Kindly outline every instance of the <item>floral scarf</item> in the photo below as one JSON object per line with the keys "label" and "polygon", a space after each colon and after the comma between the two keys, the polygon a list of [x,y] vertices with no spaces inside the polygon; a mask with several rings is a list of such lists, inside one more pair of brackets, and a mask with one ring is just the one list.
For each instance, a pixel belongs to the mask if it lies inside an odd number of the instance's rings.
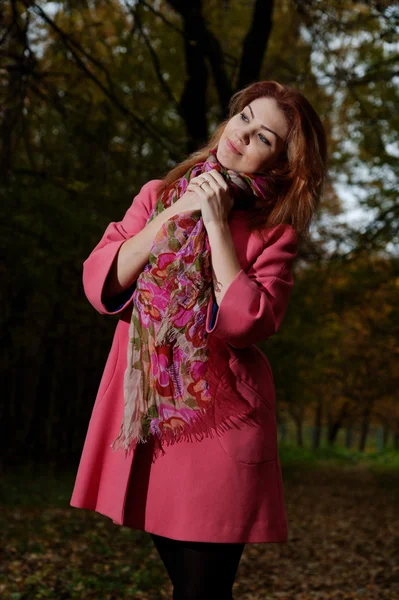
{"label": "floral scarf", "polygon": [[[201,212],[197,210],[176,214],[162,225],[153,242],[147,265],[138,277],[132,299],[133,306],[129,332],[127,367],[124,377],[124,411],[122,424],[118,436],[110,446],[114,449],[123,448],[126,452],[137,444],[145,442],[151,437],[155,438],[154,460],[164,444],[169,445],[181,440],[201,439],[233,427],[228,414],[215,420],[214,403],[210,393],[207,377],[208,367],[208,346],[205,325],[208,305],[212,292],[212,276],[211,251]],[[211,150],[207,160],[196,164],[159,197],[147,223],[180,198],[186,192],[190,179],[215,168],[224,176],[234,200],[233,208],[249,208],[257,196],[264,200],[268,194],[265,177],[258,174],[245,174],[225,169],[216,158],[216,150]]]}

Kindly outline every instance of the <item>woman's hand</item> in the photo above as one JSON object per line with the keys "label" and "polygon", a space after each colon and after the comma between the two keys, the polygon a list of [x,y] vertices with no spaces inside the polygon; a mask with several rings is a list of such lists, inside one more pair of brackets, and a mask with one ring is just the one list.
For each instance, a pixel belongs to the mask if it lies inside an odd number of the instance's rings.
{"label": "woman's hand", "polygon": [[227,223],[229,215],[234,202],[229,192],[228,186],[222,175],[215,169],[211,170],[191,179],[186,192],[192,191],[199,197],[201,202],[200,207],[205,228],[214,223],[218,225]]}
{"label": "woman's hand", "polygon": [[201,210],[201,200],[199,196],[188,186],[186,190],[182,196],[171,205],[170,210],[173,211],[173,214],[179,214],[185,212],[191,212],[197,210]]}

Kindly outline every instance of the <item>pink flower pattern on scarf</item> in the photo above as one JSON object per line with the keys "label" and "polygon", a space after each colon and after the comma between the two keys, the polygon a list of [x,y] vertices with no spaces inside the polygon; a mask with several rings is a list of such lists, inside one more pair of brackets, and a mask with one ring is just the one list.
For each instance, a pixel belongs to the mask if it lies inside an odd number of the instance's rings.
{"label": "pink flower pattern on scarf", "polygon": [[[156,442],[154,460],[163,446],[183,440],[201,439],[230,427],[228,419],[215,424],[213,399],[210,394],[207,377],[208,369],[208,347],[205,326],[207,308],[212,292],[212,267],[209,241],[200,210],[176,214],[162,225],[153,242],[147,265],[137,279],[132,301],[133,306],[129,332],[128,358],[124,381],[124,413],[119,435],[111,445],[113,449],[123,448],[125,452],[153,436]],[[183,195],[191,178],[215,168],[224,176],[234,200],[234,207],[249,206],[254,197],[267,199],[266,177],[258,174],[244,174],[225,169],[216,158],[216,151],[212,150],[206,161],[195,165],[168,190],[159,197],[147,222],[149,222]]]}

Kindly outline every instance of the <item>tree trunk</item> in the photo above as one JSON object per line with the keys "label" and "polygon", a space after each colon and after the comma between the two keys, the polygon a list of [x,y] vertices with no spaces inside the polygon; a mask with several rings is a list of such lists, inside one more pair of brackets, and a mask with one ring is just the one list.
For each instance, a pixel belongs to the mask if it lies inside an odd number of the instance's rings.
{"label": "tree trunk", "polygon": [[[218,94],[220,105],[220,118],[226,118],[229,100],[233,92],[233,88],[225,70],[224,57],[219,41],[207,27],[202,11],[202,0],[194,0],[189,3],[179,0],[168,0],[169,5],[181,15],[184,25],[184,41],[186,65],[186,83],[179,104],[181,114],[185,122],[188,139],[186,148],[189,153],[196,150],[207,142],[208,138],[206,94],[208,79],[208,70],[205,60],[206,58],[212,71],[215,85]],[[256,0],[251,25],[243,43],[243,47],[236,90],[240,89],[259,79],[262,64],[272,27],[273,0]]]}
{"label": "tree trunk", "polygon": [[383,445],[385,449],[388,444],[390,431],[389,423],[384,423],[383,426]]}
{"label": "tree trunk", "polygon": [[353,438],[353,431],[352,424],[351,424],[346,427],[345,436],[345,448],[349,450],[352,448]]}
{"label": "tree trunk", "polygon": [[3,33],[7,26],[11,29],[5,38],[3,50],[3,69],[8,75],[6,98],[2,108],[2,118],[0,124],[0,181],[8,183],[11,172],[11,161],[14,154],[13,150],[17,124],[22,118],[27,80],[32,67],[32,55],[25,55],[25,50],[28,46],[27,37],[27,32],[29,19],[24,23],[20,13],[18,12],[17,3],[13,3],[12,15],[14,24],[4,23]]}
{"label": "tree trunk", "polygon": [[323,401],[321,397],[319,397],[315,413],[315,420],[313,432],[312,447],[314,450],[320,447],[322,424],[323,405]]}
{"label": "tree trunk", "polygon": [[286,422],[284,421],[282,421],[280,425],[280,440],[281,444],[285,444],[286,442],[286,437],[287,431]]}
{"label": "tree trunk", "polygon": [[304,444],[303,435],[303,427],[302,420],[300,419],[296,419],[295,422],[296,427],[296,431],[297,445],[302,448],[303,448]]}
{"label": "tree trunk", "polygon": [[359,450],[364,453],[366,445],[369,430],[370,418],[370,408],[365,408],[367,409],[363,412],[363,416],[361,424],[361,428],[359,444]]}
{"label": "tree trunk", "polygon": [[273,0],[256,0],[251,26],[244,40],[239,73],[237,83],[237,89],[241,89],[259,79],[263,60],[272,29],[272,17],[274,4]]}
{"label": "tree trunk", "polygon": [[208,77],[204,51],[205,39],[205,26],[202,11],[202,0],[194,0],[188,4],[179,0],[168,0],[169,4],[182,16],[184,25],[184,41],[186,68],[185,86],[179,104],[180,110],[185,122],[188,137],[186,150],[190,153],[196,150],[206,142],[208,137],[206,96]]}
{"label": "tree trunk", "polygon": [[349,402],[344,402],[337,417],[335,421],[332,422],[328,430],[328,444],[333,445],[336,441],[337,435],[342,427],[348,412],[349,406]]}

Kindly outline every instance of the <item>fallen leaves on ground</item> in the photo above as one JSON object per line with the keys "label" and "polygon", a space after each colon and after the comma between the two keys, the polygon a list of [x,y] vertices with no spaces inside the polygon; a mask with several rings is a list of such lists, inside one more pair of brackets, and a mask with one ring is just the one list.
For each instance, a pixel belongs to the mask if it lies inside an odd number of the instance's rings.
{"label": "fallen leaves on ground", "polygon": [[[328,466],[309,469],[283,466],[284,490],[289,530],[289,543],[246,544],[239,567],[234,588],[234,600],[396,600],[399,596],[399,529],[397,505],[398,489],[398,475],[394,472],[377,474],[361,467],[340,468]],[[111,520],[94,512],[65,507],[31,506],[20,504],[16,506],[3,506],[1,513],[0,597],[8,600],[63,599],[104,600],[172,600],[172,587],[148,533],[115,525]]]}

